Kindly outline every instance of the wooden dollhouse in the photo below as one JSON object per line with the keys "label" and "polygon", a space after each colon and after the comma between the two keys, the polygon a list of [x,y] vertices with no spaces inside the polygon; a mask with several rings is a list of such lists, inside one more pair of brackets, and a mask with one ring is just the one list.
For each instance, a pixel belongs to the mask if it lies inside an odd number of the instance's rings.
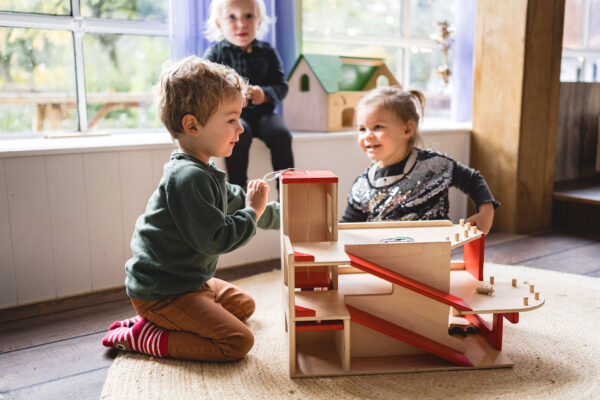
{"label": "wooden dollhouse", "polygon": [[287,125],[291,130],[324,132],[348,130],[352,129],[356,105],[359,100],[367,91],[380,86],[399,85],[397,81],[382,59],[372,58],[347,57],[333,55],[301,54],[288,75],[289,91],[283,105],[283,112]]}
{"label": "wooden dollhouse", "polygon": [[[337,177],[329,171],[288,171],[280,175],[281,193],[281,240],[284,310],[285,326],[289,341],[289,370],[292,377],[320,376],[506,367],[512,366],[512,362],[502,351],[503,319],[517,324],[520,313],[542,307],[544,300],[535,286],[513,279],[507,281],[492,276],[484,283],[484,236],[476,227],[444,221],[387,222],[375,223],[338,223],[337,208]],[[451,249],[464,247],[464,262],[451,262]],[[461,334],[451,334],[451,327],[461,326],[470,327]]]}

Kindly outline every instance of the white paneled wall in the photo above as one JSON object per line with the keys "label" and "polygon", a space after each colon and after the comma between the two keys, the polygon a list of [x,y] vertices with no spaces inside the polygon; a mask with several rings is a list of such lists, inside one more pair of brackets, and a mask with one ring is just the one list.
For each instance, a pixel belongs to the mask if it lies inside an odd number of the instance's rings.
{"label": "white paneled wall", "polygon": [[[137,147],[131,150],[126,148],[76,151],[71,149],[61,154],[56,149],[50,154],[27,152],[25,156],[0,152],[0,309],[121,286],[125,279],[124,264],[131,254],[129,244],[136,219],[144,210],[149,197],[156,188],[173,147],[166,143],[159,146]],[[294,153],[297,168],[331,170],[339,176],[339,214],[344,212],[346,195],[354,179],[369,163],[356,144],[352,134],[329,134],[321,135],[299,134],[294,137]],[[220,258],[219,268],[279,258],[279,232],[259,230],[255,238],[246,246]],[[425,136],[435,147],[468,165],[469,131],[447,133],[430,133]],[[251,150],[250,179],[260,177],[271,170],[269,151],[261,141],[255,140]],[[462,194],[451,193],[451,217],[455,220],[466,212],[466,200]],[[275,184],[271,182],[270,199],[275,200],[278,196]],[[215,160],[218,166],[224,167],[223,160]]]}

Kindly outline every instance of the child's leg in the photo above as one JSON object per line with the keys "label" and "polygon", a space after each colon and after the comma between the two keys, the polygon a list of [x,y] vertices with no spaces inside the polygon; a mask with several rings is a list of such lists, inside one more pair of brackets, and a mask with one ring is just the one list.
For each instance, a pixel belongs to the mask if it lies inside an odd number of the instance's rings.
{"label": "child's leg", "polygon": [[226,166],[228,177],[228,182],[239,185],[246,191],[247,179],[247,172],[249,160],[249,153],[252,140],[252,131],[249,124],[244,119],[240,119],[240,123],[244,128],[244,132],[239,136],[239,140],[234,147],[231,155],[225,159]]}
{"label": "child's leg", "polygon": [[254,131],[254,136],[258,137],[263,140],[271,152],[271,158],[273,169],[276,171],[294,167],[294,161],[292,149],[292,137],[290,132],[282,117],[277,114],[268,114],[261,116],[258,120],[257,125]]}
{"label": "child's leg", "polygon": [[248,318],[254,310],[254,302],[249,295],[227,282],[212,279],[197,291],[158,302],[149,302],[133,299],[134,306],[139,314],[144,318],[172,332],[168,336],[168,355],[175,358],[215,361],[228,361],[240,359],[250,350],[254,342],[254,338],[251,331],[240,319]]}

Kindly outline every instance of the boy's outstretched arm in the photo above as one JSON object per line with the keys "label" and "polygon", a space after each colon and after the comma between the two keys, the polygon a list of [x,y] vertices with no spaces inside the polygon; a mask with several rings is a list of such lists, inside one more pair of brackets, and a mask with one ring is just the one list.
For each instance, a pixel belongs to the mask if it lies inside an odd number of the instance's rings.
{"label": "boy's outstretched arm", "polygon": [[469,217],[466,222],[476,225],[478,229],[487,235],[492,227],[494,215],[494,208],[493,203],[489,202],[481,205],[476,213]]}

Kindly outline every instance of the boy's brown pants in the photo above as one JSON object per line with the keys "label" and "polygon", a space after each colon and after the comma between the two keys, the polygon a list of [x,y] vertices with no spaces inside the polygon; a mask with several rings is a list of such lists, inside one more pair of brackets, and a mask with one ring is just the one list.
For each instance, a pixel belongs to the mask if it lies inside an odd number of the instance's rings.
{"label": "boy's brown pants", "polygon": [[181,295],[174,295],[159,301],[145,301],[131,298],[133,305],[139,315],[160,327],[171,331],[168,340],[168,348],[169,356],[175,358],[214,361],[228,361],[240,359],[251,349],[254,343],[253,334],[243,321],[247,320],[255,310],[255,303],[251,296],[232,284],[216,278],[212,278],[196,291]]}

